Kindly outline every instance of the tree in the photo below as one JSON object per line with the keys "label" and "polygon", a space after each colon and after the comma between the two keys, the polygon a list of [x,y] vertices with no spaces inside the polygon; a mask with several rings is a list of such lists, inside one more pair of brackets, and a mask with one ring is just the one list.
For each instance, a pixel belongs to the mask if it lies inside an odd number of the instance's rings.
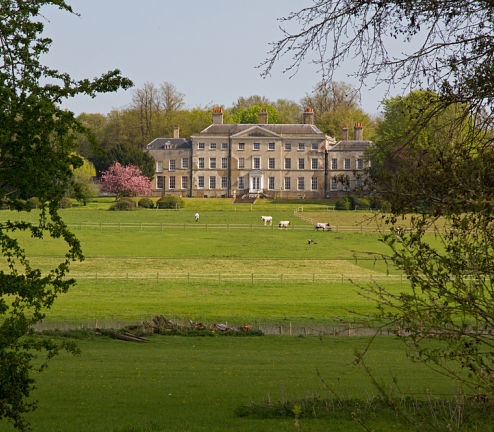
{"label": "tree", "polygon": [[75,169],[74,168],[72,186],[69,190],[69,195],[86,205],[88,198],[93,197],[97,195],[97,187],[94,182],[96,175],[96,170],[93,164],[86,159],[83,159],[82,165]]}
{"label": "tree", "polygon": [[[362,84],[371,76],[377,83],[398,84],[403,88],[428,90],[409,99],[390,101],[385,107],[386,121],[379,127],[378,149],[371,173],[375,193],[392,200],[392,214],[385,220],[392,228],[382,236],[391,249],[391,262],[407,275],[412,289],[397,293],[376,286],[367,291],[378,300],[382,318],[395,325],[398,333],[408,346],[411,355],[440,369],[470,388],[472,392],[484,394],[491,401],[494,397],[493,317],[494,243],[494,181],[490,172],[494,162],[493,136],[494,88],[491,78],[494,72],[494,10],[492,2],[476,0],[463,1],[389,0],[316,0],[314,4],[288,16],[285,21],[301,24],[293,32],[285,31],[283,38],[275,43],[264,64],[264,72],[269,73],[279,56],[289,53],[294,60],[287,69],[295,70],[313,47],[319,55],[318,61],[328,77],[349,57],[359,57],[360,69],[355,73]],[[388,49],[392,39],[401,43],[399,54]],[[433,229],[439,242],[434,242],[426,233]]]}
{"label": "tree", "polygon": [[117,200],[123,197],[149,195],[151,191],[151,184],[149,178],[142,175],[140,170],[136,165],[123,166],[116,161],[108,170],[102,173],[101,180],[101,191],[116,195]]}
{"label": "tree", "polygon": [[141,149],[126,143],[120,143],[111,148],[102,158],[94,159],[98,173],[102,173],[103,171],[108,170],[110,166],[117,162],[124,166],[131,165],[135,165],[140,169],[141,173],[151,179],[154,177],[155,169],[155,162],[153,157]]}
{"label": "tree", "polygon": [[[28,402],[35,383],[31,373],[36,369],[44,369],[47,360],[64,347],[76,349],[52,340],[36,338],[31,335],[34,325],[42,319],[57,297],[68,290],[75,281],[67,277],[71,262],[83,258],[79,241],[68,229],[58,213],[59,205],[72,180],[72,169],[81,165],[81,159],[73,153],[76,133],[85,131],[83,125],[75,120],[73,113],[61,109],[59,105],[63,100],[80,94],[92,97],[101,92],[108,92],[130,87],[131,81],[121,77],[119,70],[111,71],[96,79],[75,81],[70,76],[42,64],[40,59],[49,49],[52,40],[42,36],[44,26],[40,19],[40,8],[54,6],[72,14],[72,9],[62,0],[10,0],[1,2],[0,17],[0,201],[12,209],[27,211],[25,199],[37,197],[40,203],[38,222],[28,222],[22,217],[0,222],[0,243],[2,266],[0,272],[0,420],[12,422],[15,428],[24,431],[30,429],[24,414],[35,408],[35,402]],[[33,240],[47,242],[55,238],[65,241],[67,249],[63,259],[53,269],[43,270],[33,267],[18,232],[26,232]]]}
{"label": "tree", "polygon": [[302,114],[303,110],[301,106],[295,102],[290,100],[284,99],[278,99],[275,104],[276,109],[277,109],[280,116],[280,124],[300,124],[302,121]]}
{"label": "tree", "polygon": [[132,106],[139,114],[140,142],[141,146],[149,142],[165,130],[172,132],[173,128],[172,121],[174,114],[184,106],[184,95],[177,90],[174,85],[168,82],[164,82],[157,88],[153,83],[145,83],[143,88],[137,89],[134,93]]}
{"label": "tree", "polygon": [[374,122],[363,111],[359,105],[359,99],[358,90],[346,83],[340,82],[326,82],[322,81],[315,86],[312,93],[305,96],[301,102],[303,106],[313,108],[315,112],[315,123],[321,130],[337,139],[341,137],[342,132],[344,125],[351,125],[357,122],[362,123],[365,130],[368,135],[372,135],[374,130]]}
{"label": "tree", "polygon": [[[230,113],[232,117],[232,121],[235,123],[244,124],[255,124],[259,123],[259,113],[264,110],[268,115],[268,122],[274,124],[280,123],[280,115],[276,107],[271,103],[251,103],[247,102],[241,97],[238,104],[231,109]],[[255,96],[248,99],[252,101],[261,97]]]}

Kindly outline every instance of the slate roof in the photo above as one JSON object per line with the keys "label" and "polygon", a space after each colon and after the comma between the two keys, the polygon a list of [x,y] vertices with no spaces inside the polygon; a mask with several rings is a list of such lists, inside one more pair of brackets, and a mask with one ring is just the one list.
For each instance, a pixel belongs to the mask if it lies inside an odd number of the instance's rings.
{"label": "slate roof", "polygon": [[234,135],[242,132],[255,126],[265,129],[280,136],[287,135],[319,135],[324,136],[324,133],[314,125],[310,124],[212,124],[195,136],[212,135]]}
{"label": "slate roof", "polygon": [[150,143],[146,147],[147,150],[172,149],[187,149],[191,148],[192,144],[191,140],[186,138],[156,138]]}
{"label": "slate roof", "polygon": [[330,151],[348,151],[361,152],[365,151],[368,147],[372,145],[372,141],[364,140],[341,140],[331,147]]}

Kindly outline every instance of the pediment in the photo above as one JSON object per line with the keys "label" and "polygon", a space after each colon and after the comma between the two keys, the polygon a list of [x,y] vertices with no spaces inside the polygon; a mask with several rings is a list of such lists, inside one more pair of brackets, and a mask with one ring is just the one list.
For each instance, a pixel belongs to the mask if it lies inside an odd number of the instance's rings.
{"label": "pediment", "polygon": [[254,126],[232,135],[232,138],[279,138],[280,135],[258,125],[254,125]]}

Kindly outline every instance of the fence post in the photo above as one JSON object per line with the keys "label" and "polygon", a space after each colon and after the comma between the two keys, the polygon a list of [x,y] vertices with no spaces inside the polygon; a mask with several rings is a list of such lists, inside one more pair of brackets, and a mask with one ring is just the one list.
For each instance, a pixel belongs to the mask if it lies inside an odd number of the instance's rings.
{"label": "fence post", "polygon": [[255,274],[251,273],[251,282],[253,285],[254,281],[254,275]]}

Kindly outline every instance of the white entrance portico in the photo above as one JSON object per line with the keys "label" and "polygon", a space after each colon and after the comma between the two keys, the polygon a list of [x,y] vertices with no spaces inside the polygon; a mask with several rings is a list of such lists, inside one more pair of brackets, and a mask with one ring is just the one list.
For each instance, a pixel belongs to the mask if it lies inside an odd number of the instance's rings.
{"label": "white entrance portico", "polygon": [[258,170],[254,170],[256,171],[251,171],[249,174],[249,193],[252,194],[262,193],[263,189],[263,173]]}

